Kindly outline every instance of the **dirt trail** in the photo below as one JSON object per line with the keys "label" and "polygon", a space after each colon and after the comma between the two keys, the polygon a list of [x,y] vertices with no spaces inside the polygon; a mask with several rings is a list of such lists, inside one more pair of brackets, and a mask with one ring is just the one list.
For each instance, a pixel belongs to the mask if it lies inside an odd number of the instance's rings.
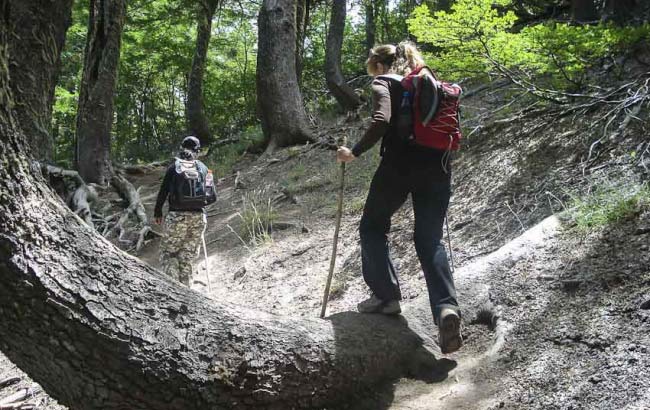
{"label": "dirt trail", "polygon": [[[576,268],[595,271],[594,275],[613,273],[607,265],[607,255],[592,255],[588,249],[597,249],[606,237],[578,238],[555,217],[545,219],[513,240],[502,239],[503,246],[492,252],[483,241],[471,249],[479,256],[472,257],[463,251],[462,233],[455,241],[457,264],[456,280],[464,311],[466,345],[460,352],[446,358],[441,355],[435,342],[436,332],[431,321],[422,275],[416,263],[410,239],[411,213],[407,204],[397,216],[391,236],[396,263],[401,270],[401,284],[405,291],[404,316],[439,360],[433,369],[450,368],[441,374],[420,374],[433,368],[426,368],[378,393],[385,400],[385,409],[604,408],[609,405],[630,408],[648,408],[650,404],[639,389],[623,387],[628,382],[647,387],[650,379],[641,369],[650,365],[648,353],[648,314],[632,305],[648,290],[649,261],[645,237],[631,235],[637,225],[647,223],[647,215],[620,227],[611,227],[609,234],[623,237],[619,264],[632,254],[636,261],[628,275],[640,275],[640,280],[602,291],[600,282],[570,277]],[[296,205],[287,200],[278,202],[275,209],[282,217],[291,219],[295,226],[273,233],[271,241],[258,246],[244,245],[238,237],[242,196],[247,190],[235,189],[233,177],[221,180],[219,201],[212,207],[209,234],[210,297],[284,315],[318,316],[329,261],[333,223],[334,184],[330,183],[320,189],[304,193]],[[328,314],[351,310],[368,294],[359,273],[358,210],[344,214],[335,281],[335,298],[329,303]],[[290,168],[307,161],[315,168],[328,167],[322,157],[331,153],[305,151],[306,158],[280,158],[289,164],[274,170],[275,158],[261,160],[261,164],[240,173],[240,178],[259,182],[248,190],[262,186],[274,195],[280,190],[274,183]],[[200,270],[192,287],[199,292],[207,293],[205,270]],[[364,190],[352,185],[346,193],[348,205],[364,195]],[[608,374],[614,361],[625,362],[614,381]],[[314,198],[322,206],[304,209]],[[496,328],[491,328],[491,314],[498,318]],[[600,381],[610,381],[604,390]]]}
{"label": "dirt trail", "polygon": [[[436,358],[433,362],[414,363],[408,376],[375,392],[385,410],[480,409],[650,409],[650,237],[650,210],[588,233],[577,233],[570,221],[553,216],[564,209],[568,189],[576,193],[603,181],[637,181],[639,172],[630,163],[629,149],[644,141],[641,133],[632,135],[599,164],[591,164],[597,171],[586,173],[581,164],[571,159],[575,152],[589,148],[590,134],[547,144],[545,136],[527,129],[560,135],[575,124],[541,118],[525,124],[500,125],[481,138],[468,141],[468,148],[457,161],[450,217],[451,235],[457,270],[455,276],[463,311],[465,345],[459,353],[443,357],[436,345],[437,332],[432,323],[423,279],[412,242],[412,213],[409,202],[395,215],[390,235],[391,249],[403,292],[403,316]],[[245,156],[231,175],[218,176],[218,202],[208,208],[209,227],[206,233],[210,271],[205,271],[202,257],[191,288],[216,300],[283,315],[317,317],[329,264],[336,195],[337,169],[332,152],[312,145],[280,151],[269,157]],[[356,303],[369,294],[360,274],[360,253],[357,228],[369,181],[379,159],[376,154],[363,156],[349,168],[345,207],[329,314],[354,310]],[[259,206],[271,200],[274,228],[268,240],[254,245],[246,238],[242,213],[252,202]],[[164,167],[130,178],[141,193],[150,218]],[[157,267],[159,238],[151,240],[138,256]],[[323,131],[332,135],[359,133],[362,123],[333,127]],[[0,354],[0,378],[20,373]],[[49,400],[38,408],[63,409]],[[349,408],[371,410],[362,400]]]}

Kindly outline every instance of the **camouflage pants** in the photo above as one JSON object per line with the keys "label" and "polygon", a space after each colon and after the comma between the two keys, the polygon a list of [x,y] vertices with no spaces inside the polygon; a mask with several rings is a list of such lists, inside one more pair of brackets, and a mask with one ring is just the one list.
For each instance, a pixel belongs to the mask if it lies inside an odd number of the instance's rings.
{"label": "camouflage pants", "polygon": [[207,225],[207,221],[204,213],[200,212],[183,212],[171,211],[166,216],[165,221],[166,233],[161,245],[160,258],[163,272],[169,276],[179,281],[189,287],[193,269],[192,262],[197,256],[200,250],[202,235]]}

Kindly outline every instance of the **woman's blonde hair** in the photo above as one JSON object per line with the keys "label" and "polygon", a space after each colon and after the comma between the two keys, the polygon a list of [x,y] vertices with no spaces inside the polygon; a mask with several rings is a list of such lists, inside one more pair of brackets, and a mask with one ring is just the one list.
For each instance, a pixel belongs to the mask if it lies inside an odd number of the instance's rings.
{"label": "woman's blonde hair", "polygon": [[392,73],[402,75],[406,75],[411,71],[417,68],[425,65],[424,60],[414,44],[405,40],[396,46],[388,44],[377,46],[371,49],[369,56],[366,62],[367,66],[367,70],[370,75],[375,76],[381,74],[379,70],[378,62],[388,68],[388,73]]}

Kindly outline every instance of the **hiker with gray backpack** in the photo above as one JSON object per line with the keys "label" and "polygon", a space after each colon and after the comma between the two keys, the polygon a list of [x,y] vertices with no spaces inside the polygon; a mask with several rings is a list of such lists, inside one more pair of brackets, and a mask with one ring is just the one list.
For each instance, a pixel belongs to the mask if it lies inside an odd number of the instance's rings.
{"label": "hiker with gray backpack", "polygon": [[443,228],[451,193],[451,151],[458,148],[460,136],[458,105],[461,90],[457,85],[445,83],[438,80],[432,70],[426,68],[419,52],[413,44],[404,42],[397,45],[382,45],[372,48],[367,63],[368,73],[374,77],[372,85],[373,106],[371,123],[364,135],[351,150],[343,145],[337,152],[337,161],[350,162],[381,140],[381,162],[373,177],[360,224],[361,251],[363,276],[373,295],[357,305],[361,313],[399,314],[401,295],[397,273],[390,258],[387,239],[392,217],[411,193],[415,219],[414,239],[416,250],[426,281],[433,318],[439,329],[439,343],[443,353],[452,353],[462,346],[460,319],[461,315],[452,274],[442,240]]}
{"label": "hiker with gray backpack", "polygon": [[168,168],[163,179],[157,198],[154,213],[154,220],[156,224],[162,224],[162,210],[165,202],[169,197],[169,208],[165,220],[166,234],[161,244],[160,257],[163,272],[169,276],[189,287],[192,276],[193,268],[192,262],[198,253],[207,223],[207,219],[204,208],[208,205],[216,201],[214,179],[212,173],[205,164],[197,159],[200,146],[200,142],[195,136],[188,136],[182,140],[179,154]]}

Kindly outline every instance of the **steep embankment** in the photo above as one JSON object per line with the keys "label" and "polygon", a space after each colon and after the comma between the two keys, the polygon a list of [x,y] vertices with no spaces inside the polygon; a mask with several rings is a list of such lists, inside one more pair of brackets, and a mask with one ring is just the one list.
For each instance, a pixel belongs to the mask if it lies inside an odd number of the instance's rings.
{"label": "steep embankment", "polygon": [[[457,285],[463,306],[466,346],[458,353],[443,359],[435,343],[437,333],[430,318],[423,277],[412,244],[412,213],[409,202],[396,214],[390,236],[393,258],[399,270],[404,297],[404,317],[439,359],[414,363],[410,374],[394,385],[378,389],[375,396],[350,408],[388,409],[583,408],[643,409],[650,407],[650,309],[650,197],[647,186],[650,164],[650,145],[647,100],[641,100],[639,112],[633,106],[614,112],[614,103],[582,108],[578,104],[562,107],[519,101],[507,106],[515,91],[502,88],[473,96],[464,100],[468,139],[455,162],[454,191],[449,217]],[[219,176],[219,201],[209,209],[208,249],[210,270],[206,275],[202,259],[192,288],[213,298],[279,314],[317,316],[329,264],[339,168],[327,143],[287,149],[265,157],[244,156],[232,174]],[[349,165],[345,194],[346,202],[329,314],[353,309],[368,293],[361,277],[357,228],[368,185],[379,158],[375,151]],[[341,123],[320,126],[322,140],[331,142],[347,134],[354,141],[364,129],[363,122]],[[132,178],[134,185],[143,187],[143,198],[150,216],[162,167]],[[154,239],[139,256],[157,265],[157,243]],[[1,367],[0,380],[18,370]],[[270,235],[259,226],[271,225]],[[40,408],[58,408],[45,403]]]}

